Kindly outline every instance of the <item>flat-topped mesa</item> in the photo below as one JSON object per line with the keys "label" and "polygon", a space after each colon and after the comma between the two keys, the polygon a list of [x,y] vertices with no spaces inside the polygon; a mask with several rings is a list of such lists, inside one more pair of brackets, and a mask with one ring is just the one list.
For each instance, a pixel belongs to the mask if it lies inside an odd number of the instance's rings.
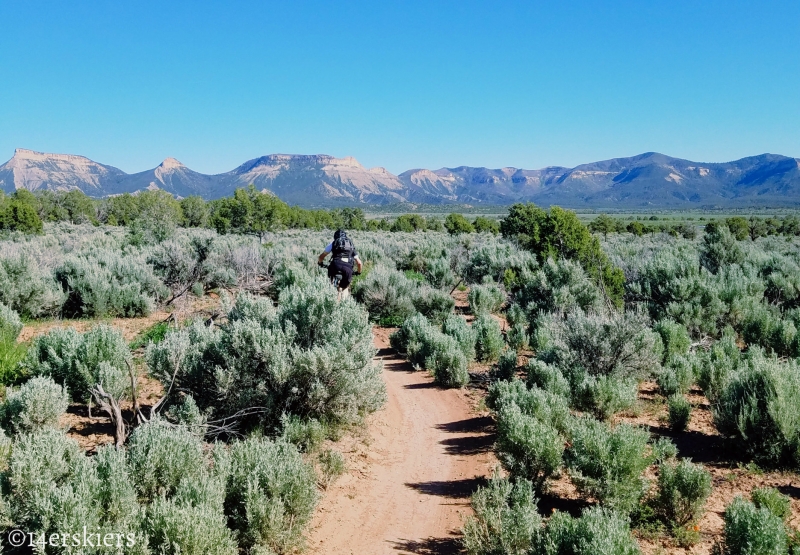
{"label": "flat-topped mesa", "polygon": [[16,148],[13,158],[10,160],[27,161],[44,161],[53,160],[73,162],[92,162],[88,158],[78,155],[64,154],[46,153],[20,148]]}

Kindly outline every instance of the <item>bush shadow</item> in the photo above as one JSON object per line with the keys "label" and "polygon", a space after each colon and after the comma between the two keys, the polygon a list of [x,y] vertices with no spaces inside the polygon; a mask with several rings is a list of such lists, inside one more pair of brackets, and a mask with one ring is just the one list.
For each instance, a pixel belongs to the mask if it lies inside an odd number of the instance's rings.
{"label": "bush shadow", "polygon": [[488,434],[480,436],[467,436],[443,440],[439,443],[445,446],[446,453],[454,455],[475,455],[490,452],[494,445],[496,438],[496,434]]}
{"label": "bush shadow", "polygon": [[478,488],[486,485],[487,481],[486,477],[479,476],[469,479],[465,479],[446,481],[433,481],[413,483],[406,483],[405,486],[427,495],[443,497],[453,499],[469,499]]}
{"label": "bush shadow", "polygon": [[417,555],[454,555],[464,553],[460,539],[456,537],[447,537],[445,538],[429,538],[422,540],[404,540],[393,542],[395,551]]}

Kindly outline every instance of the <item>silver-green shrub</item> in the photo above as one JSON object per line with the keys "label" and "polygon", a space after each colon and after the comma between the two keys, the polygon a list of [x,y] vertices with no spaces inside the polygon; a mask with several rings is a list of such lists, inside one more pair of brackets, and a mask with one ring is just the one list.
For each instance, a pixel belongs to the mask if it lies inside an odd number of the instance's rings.
{"label": "silver-green shrub", "polygon": [[406,320],[401,328],[390,337],[392,347],[398,351],[407,355],[408,359],[415,367],[430,370],[436,382],[445,387],[462,387],[469,382],[469,374],[467,370],[467,360],[461,347],[456,339],[440,331],[434,326],[421,314],[416,314]]}
{"label": "silver-green shrub", "polygon": [[512,349],[509,349],[502,352],[498,360],[497,366],[493,371],[493,377],[500,380],[510,380],[514,377],[517,368],[518,356],[516,351]]}
{"label": "silver-green shrub", "polygon": [[474,315],[497,313],[505,300],[505,296],[502,290],[493,282],[490,282],[479,285],[475,285],[471,286],[468,296],[469,308]]}
{"label": "silver-green shrub", "polygon": [[45,334],[36,338],[21,364],[32,376],[50,376],[56,383],[66,386],[75,401],[87,401],[90,395],[90,388],[96,384],[101,384],[118,399],[129,390],[130,386],[126,361],[130,360],[131,355],[127,344],[119,331],[109,326],[101,324],[82,334],[71,328],[56,328]]}
{"label": "silver-green shrub", "polygon": [[641,555],[641,550],[631,533],[629,519],[619,512],[599,507],[592,507],[584,510],[579,518],[574,518],[563,512],[555,512],[548,522],[541,543],[541,555],[565,554],[574,555]]}
{"label": "silver-green shrub", "polygon": [[413,293],[412,301],[414,308],[432,322],[440,324],[451,314],[455,306],[455,301],[450,295],[442,291],[428,287],[422,287]]}
{"label": "silver-green shrub", "polygon": [[59,418],[65,413],[69,403],[69,396],[65,387],[55,383],[50,377],[34,377],[15,390],[7,389],[6,397],[0,408],[0,417],[3,427],[16,433],[37,432],[45,428],[54,428],[58,427]]}
{"label": "silver-green shrub", "polygon": [[68,256],[53,274],[68,295],[62,307],[62,313],[69,317],[99,317],[112,316],[131,317],[147,315],[152,311],[156,303],[167,297],[168,290],[154,274],[152,268],[131,253],[123,254],[112,251],[97,251],[91,254]]}
{"label": "silver-green shrub", "polygon": [[223,513],[209,506],[184,504],[172,499],[158,498],[147,508],[143,526],[148,538],[150,547],[157,553],[179,553],[183,555],[236,555],[240,552],[231,530],[227,528],[227,519]]}
{"label": "silver-green shrub", "polygon": [[754,504],[757,508],[766,508],[774,515],[785,521],[791,516],[791,499],[787,496],[780,493],[777,489],[768,487],[754,489],[751,493],[751,497]]}
{"label": "silver-green shrub", "polygon": [[685,431],[688,426],[691,416],[692,406],[683,394],[676,393],[668,399],[667,405],[668,407],[668,418],[672,431],[678,433]]}
{"label": "silver-green shrub", "polygon": [[654,499],[654,507],[657,515],[672,528],[682,527],[692,522],[696,522],[701,516],[705,502],[711,492],[711,474],[700,465],[693,464],[687,458],[675,463],[663,463],[658,466],[659,473],[656,493]]}
{"label": "silver-green shrub", "polygon": [[694,383],[696,371],[699,371],[700,363],[699,359],[695,356],[690,354],[685,356],[677,355],[672,355],[661,369],[656,372],[656,381],[663,396],[669,396],[679,393],[686,394]]}
{"label": "silver-green shrub", "polygon": [[471,500],[474,515],[470,515],[465,521],[463,529],[463,545],[469,555],[516,555],[539,554],[542,519],[536,508],[536,501],[531,483],[523,479],[511,481],[495,474],[486,486],[478,488]]}
{"label": "silver-green shrub", "polygon": [[196,479],[202,476],[205,469],[205,463],[201,440],[183,428],[173,426],[161,420],[154,420],[136,428],[130,437],[128,448],[128,463],[140,498],[151,502],[161,496],[171,496],[177,491],[181,481]]}
{"label": "silver-green shrub", "polygon": [[456,280],[451,268],[449,261],[445,258],[435,258],[427,263],[423,271],[426,279],[431,286],[438,289],[447,289],[452,288]]}
{"label": "silver-green shrub", "polygon": [[0,340],[16,341],[21,331],[23,326],[19,316],[13,309],[0,302]]}
{"label": "silver-green shrub", "polygon": [[356,300],[365,307],[373,321],[387,321],[400,323],[412,314],[414,310],[412,299],[417,284],[402,273],[396,270],[378,266],[365,275],[363,279],[353,286],[353,294]]}
{"label": "silver-green shrub", "polygon": [[691,340],[685,327],[668,319],[657,321],[653,326],[653,330],[660,335],[664,348],[662,362],[666,363],[672,356],[680,356],[688,354],[691,344]]}
{"label": "silver-green shrub", "polygon": [[34,257],[24,252],[19,252],[0,257],[0,302],[12,309],[25,318],[31,318],[57,315],[64,300],[64,294],[48,269],[41,266]]}
{"label": "silver-green shrub", "polygon": [[504,344],[499,322],[494,318],[487,314],[482,314],[475,319],[472,325],[476,338],[475,348],[476,352],[476,360],[483,362],[491,362],[497,360],[503,348]]}
{"label": "silver-green shrub", "polygon": [[713,409],[715,424],[722,433],[736,438],[750,454],[758,460],[770,465],[788,464],[794,466],[800,464],[800,365],[795,361],[782,362],[777,359],[766,357],[754,350],[744,362],[744,366],[730,375],[721,387]]}
{"label": "silver-green shrub", "polygon": [[284,442],[274,442],[261,438],[252,438],[245,441],[234,444],[231,450],[230,472],[227,479],[225,509],[242,547],[264,546],[278,553],[286,553],[302,546],[303,532],[310,520],[317,500],[316,480],[313,468],[305,462],[294,446]]}
{"label": "silver-green shrub", "polygon": [[442,330],[445,334],[454,338],[459,345],[468,363],[475,360],[475,349],[476,337],[475,330],[466,321],[464,317],[454,314],[450,314],[444,321],[442,325]]}
{"label": "silver-green shrub", "polygon": [[596,499],[603,505],[627,514],[634,510],[647,489],[647,481],[643,476],[643,471],[652,463],[648,447],[649,434],[646,430],[624,423],[614,426],[589,418],[584,418],[576,421],[571,431],[571,445],[564,456],[571,475],[579,491]]}
{"label": "silver-green shrub", "polygon": [[512,476],[524,478],[532,483],[536,491],[543,491],[548,480],[554,476],[561,467],[564,448],[564,441],[555,427],[533,416],[525,414],[516,404],[512,403],[501,408],[497,414],[497,438],[496,453],[503,466]]}
{"label": "silver-green shrub", "polygon": [[535,387],[540,388],[552,394],[569,399],[571,395],[570,384],[558,368],[535,358],[530,358],[525,368],[527,377],[527,383],[529,387]]}
{"label": "silver-green shrub", "polygon": [[499,381],[492,384],[487,392],[486,403],[489,408],[497,412],[512,405],[517,406],[523,413],[549,425],[567,436],[571,422],[571,418],[567,400],[537,387],[529,388],[520,380],[515,379],[510,381]]}
{"label": "silver-green shrub", "polygon": [[782,519],[775,515],[766,507],[757,508],[753,503],[745,500],[741,496],[737,496],[725,510],[724,519],[725,523],[723,540],[716,551],[722,555],[782,555],[787,553],[787,533]]}

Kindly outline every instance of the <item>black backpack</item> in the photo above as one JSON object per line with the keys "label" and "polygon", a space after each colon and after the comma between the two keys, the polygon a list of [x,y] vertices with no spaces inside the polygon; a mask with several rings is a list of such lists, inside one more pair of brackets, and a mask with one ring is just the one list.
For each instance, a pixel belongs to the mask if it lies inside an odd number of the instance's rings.
{"label": "black backpack", "polygon": [[338,238],[333,241],[332,250],[333,259],[348,258],[351,262],[355,252],[355,248],[353,243],[346,234],[342,233]]}

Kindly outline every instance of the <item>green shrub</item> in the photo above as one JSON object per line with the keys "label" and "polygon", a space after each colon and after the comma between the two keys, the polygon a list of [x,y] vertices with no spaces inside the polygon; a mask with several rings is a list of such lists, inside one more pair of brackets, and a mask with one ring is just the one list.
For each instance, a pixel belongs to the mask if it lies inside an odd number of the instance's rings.
{"label": "green shrub", "polygon": [[772,358],[765,357],[754,351],[749,357],[745,366],[728,377],[721,390],[713,411],[715,424],[722,433],[736,437],[750,454],[758,460],[771,465],[789,464],[793,465],[800,464],[800,385],[800,366],[794,361],[784,363]]}
{"label": "green shrub", "polygon": [[660,335],[664,348],[663,357],[662,362],[666,363],[672,356],[682,356],[687,354],[691,345],[691,340],[685,326],[668,319],[657,321],[653,326],[653,330]]}
{"label": "green shrub", "polygon": [[28,349],[27,345],[19,343],[9,338],[0,338],[0,384],[6,385],[16,383],[24,376],[25,371],[20,364],[26,356]]}
{"label": "green shrub", "polygon": [[529,337],[527,331],[527,324],[520,323],[512,324],[506,333],[506,341],[511,349],[518,350],[526,348],[529,344]]}
{"label": "green shrub", "polygon": [[621,514],[606,508],[592,507],[584,510],[580,518],[573,518],[562,512],[555,512],[547,524],[542,542],[542,554],[594,555],[640,555],[640,550],[636,541],[631,534],[629,520]]}
{"label": "green shrub", "polygon": [[526,365],[527,383],[529,387],[537,387],[556,395],[569,399],[571,394],[569,383],[558,368],[537,359],[530,359]]}
{"label": "green shrub", "polygon": [[442,326],[443,333],[454,338],[459,345],[468,363],[475,359],[476,339],[475,331],[466,321],[462,316],[451,314],[445,320]]}
{"label": "green shrub", "polygon": [[240,546],[247,548],[260,545],[279,553],[289,552],[302,545],[303,533],[310,520],[317,501],[316,481],[313,469],[304,461],[295,447],[285,442],[274,442],[261,438],[252,438],[233,445],[231,451],[230,472],[226,488],[225,510],[231,525],[238,535]]}
{"label": "green shrub", "polygon": [[686,430],[690,421],[692,408],[690,403],[683,395],[675,394],[668,399],[668,415],[670,426],[673,432],[679,433]]}
{"label": "green shrub", "polygon": [[487,406],[498,413],[511,405],[517,406],[523,413],[551,426],[561,433],[566,435],[570,426],[571,420],[569,408],[565,399],[538,388],[528,389],[523,381],[514,379],[510,381],[501,381],[493,383],[489,388],[486,399]]}
{"label": "green shrub", "polygon": [[353,287],[353,297],[364,306],[369,313],[371,320],[376,321],[386,318],[401,320],[410,316],[414,310],[412,299],[413,294],[418,286],[400,272],[379,265],[371,271]]}
{"label": "green shrub", "polygon": [[787,553],[787,534],[782,519],[772,513],[765,507],[758,508],[738,495],[726,509],[724,517],[725,523],[723,540],[717,551],[723,555],[782,555]]}
{"label": "green shrub", "polygon": [[497,360],[503,347],[504,343],[499,323],[491,316],[487,314],[482,314],[476,318],[472,325],[474,331],[476,336],[476,360],[483,362],[491,362]]}
{"label": "green shrub", "polygon": [[445,258],[437,258],[425,264],[424,274],[426,279],[431,286],[438,289],[448,289],[452,287],[456,280],[451,269],[449,261]]}
{"label": "green shrub", "polygon": [[319,453],[317,458],[319,463],[321,474],[320,480],[325,490],[339,477],[346,471],[346,463],[343,455],[337,450],[327,449]]}
{"label": "green shrub", "polygon": [[23,327],[22,323],[18,314],[12,309],[1,302],[0,303],[0,340],[5,340],[16,341]]}
{"label": "green shrub", "polygon": [[608,420],[615,414],[621,411],[632,407],[635,403],[638,391],[638,383],[633,379],[615,375],[609,375],[591,376],[585,375],[582,380],[577,383],[573,391],[573,404],[576,408],[589,412],[601,420]]}
{"label": "green shrub", "polygon": [[673,529],[684,526],[699,519],[701,515],[706,500],[711,492],[711,474],[701,466],[684,459],[677,463],[663,463],[659,465],[659,474],[656,494],[654,500],[654,506],[657,514]]}
{"label": "green shrub", "polygon": [[754,489],[751,493],[752,501],[757,508],[767,508],[773,514],[782,520],[786,521],[791,515],[791,501],[789,497],[782,494],[774,488],[768,487]]}
{"label": "green shrub", "polygon": [[577,421],[572,430],[572,444],[566,452],[566,461],[572,477],[579,491],[596,499],[603,505],[627,514],[633,511],[646,490],[647,482],[641,475],[651,462],[648,450],[649,433],[642,429],[623,423],[614,427],[590,418],[585,418]]}
{"label": "green shrub", "polygon": [[413,352],[415,349],[414,344],[422,344],[422,339],[425,335],[430,333],[431,324],[426,317],[420,314],[415,314],[405,320],[400,328],[390,336],[390,343],[393,349],[402,354],[407,354],[410,345]]}
{"label": "green shrub", "polygon": [[150,547],[157,553],[173,552],[183,555],[237,555],[239,551],[231,530],[227,529],[225,514],[205,505],[193,506],[166,499],[158,498],[148,508],[143,527],[148,536]]}
{"label": "green shrub", "polygon": [[25,383],[17,390],[7,389],[6,398],[0,408],[0,418],[2,422],[3,428],[12,430],[16,433],[37,432],[45,428],[53,428],[58,427],[59,417],[65,413],[69,403],[69,397],[65,388],[57,384],[49,377],[35,377]]}
{"label": "green shrub", "polygon": [[51,272],[41,267],[35,257],[23,252],[15,255],[0,257],[0,301],[23,317],[28,318],[57,315],[64,300],[64,294],[53,278]]}
{"label": "green shrub", "polygon": [[736,344],[736,336],[732,328],[726,328],[720,340],[713,344],[709,350],[701,359],[700,370],[698,374],[698,384],[712,403],[715,403],[729,376],[744,364],[739,350]]}
{"label": "green shrub", "polygon": [[196,479],[202,476],[206,466],[202,450],[202,443],[199,438],[180,427],[174,427],[161,420],[155,420],[136,428],[129,438],[128,463],[140,497],[151,502],[162,495],[171,496],[176,492],[183,479]]}
{"label": "green shrub", "polygon": [[531,484],[523,479],[510,481],[495,474],[486,486],[478,489],[472,497],[472,507],[475,514],[466,518],[463,530],[463,543],[466,550],[470,555],[492,555],[509,554],[520,555],[537,552],[540,542],[542,520],[536,509],[536,501]]}
{"label": "green shrub", "polygon": [[455,306],[455,301],[449,294],[429,287],[424,287],[417,290],[413,296],[412,301],[414,308],[432,322],[440,324],[451,314]]}
{"label": "green shrub", "polygon": [[302,452],[314,452],[322,443],[326,439],[327,431],[324,425],[316,419],[305,419],[292,415],[284,414],[281,418],[282,433],[281,438],[285,441],[293,445]]}
{"label": "green shrub", "polygon": [[165,415],[169,420],[184,428],[191,433],[201,438],[205,436],[207,429],[207,419],[205,415],[201,413],[196,403],[191,395],[184,395],[182,399],[178,403],[171,405]]}
{"label": "green shrub", "polygon": [[131,317],[148,315],[153,310],[155,303],[167,297],[168,291],[148,265],[134,257],[121,255],[111,251],[98,251],[91,256],[81,255],[68,257],[54,272],[55,279],[60,283],[67,296],[62,308],[62,313],[68,317],[106,317],[110,316]]}
{"label": "green shrub", "polygon": [[554,476],[561,466],[564,449],[564,442],[557,430],[546,422],[526,414],[515,404],[511,403],[501,408],[497,416],[497,430],[498,436],[496,448],[497,455],[506,470],[514,477],[520,477],[530,481],[537,492],[545,488],[547,480]]}
{"label": "green shrub", "polygon": [[662,395],[669,397],[677,393],[685,394],[689,391],[694,382],[695,376],[695,371],[694,367],[697,360],[693,357],[686,357],[677,355],[673,355],[668,361],[666,365],[657,372],[656,379]]}
{"label": "green shrub", "polygon": [[493,376],[500,380],[511,380],[514,376],[516,372],[518,356],[516,351],[510,349],[505,351],[500,356]]}
{"label": "green shrub", "polygon": [[108,392],[119,398],[129,390],[130,384],[126,361],[130,359],[130,351],[119,330],[106,325],[98,325],[82,335],[72,328],[63,329],[55,328],[46,334],[36,338],[21,365],[26,371],[35,376],[51,376],[56,383],[66,386],[75,401],[86,402],[90,395],[90,388],[100,382]]}
{"label": "green shrub", "polygon": [[456,340],[435,330],[434,339],[430,341],[427,355],[425,359],[425,367],[432,372],[435,382],[444,387],[462,387],[469,383],[470,378],[467,368],[467,361]]}
{"label": "green shrub", "polygon": [[140,333],[130,344],[130,349],[134,350],[145,347],[152,342],[157,343],[163,340],[170,328],[169,322],[158,322]]}
{"label": "green shrub", "polygon": [[472,313],[476,315],[494,313],[498,311],[502,305],[505,299],[503,293],[496,284],[490,282],[482,285],[473,285],[470,289],[468,296],[469,306]]}

